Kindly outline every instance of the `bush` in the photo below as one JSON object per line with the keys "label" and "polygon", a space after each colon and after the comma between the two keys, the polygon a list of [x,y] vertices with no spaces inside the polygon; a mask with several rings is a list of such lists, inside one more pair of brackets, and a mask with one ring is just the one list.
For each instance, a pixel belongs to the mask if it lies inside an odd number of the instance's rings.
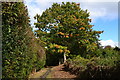
{"label": "bush", "polygon": [[[98,54],[93,57],[88,58],[84,58],[79,55],[78,56],[74,56],[72,59],[68,59],[66,63],[65,64],[66,68],[67,68],[73,73],[79,75],[79,78],[84,79],[99,78],[101,79],[106,78],[106,79],[109,78],[113,79],[114,77],[114,79],[119,78],[120,67],[119,64],[120,66],[120,57],[119,52],[113,51],[115,50],[103,49],[104,50],[99,50],[95,51],[99,53],[95,53]],[[103,53],[104,51],[104,55]]]}
{"label": "bush", "polygon": [[104,58],[107,57],[112,57],[114,54],[114,56],[118,54],[118,51],[115,51],[115,50],[111,48],[111,49],[108,48],[102,49],[101,48],[94,51],[95,52],[88,53],[85,57],[85,58],[98,57]]}

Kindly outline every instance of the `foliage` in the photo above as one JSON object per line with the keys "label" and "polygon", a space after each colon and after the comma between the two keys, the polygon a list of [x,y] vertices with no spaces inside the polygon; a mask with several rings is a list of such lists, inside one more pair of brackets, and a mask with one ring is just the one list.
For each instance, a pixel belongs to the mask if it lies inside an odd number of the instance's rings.
{"label": "foliage", "polygon": [[74,56],[72,59],[68,59],[66,64],[65,65],[67,69],[68,67],[69,71],[70,69],[72,73],[79,75],[79,77],[83,79],[87,78],[88,79],[95,78],[99,79],[97,78],[106,78],[104,79],[109,78],[119,78],[118,73],[119,75],[120,70],[120,66],[119,68],[120,62],[120,54],[119,54],[120,52],[116,51],[115,51],[112,49],[100,49],[96,51],[96,53],[97,55],[93,57],[88,58],[84,58],[79,55],[78,56]]}
{"label": "foliage", "polygon": [[89,12],[88,14],[87,10],[82,10],[79,5],[73,2],[72,3],[68,2],[64,3],[64,2],[61,4],[55,3],[49,8],[44,11],[42,15],[38,15],[38,13],[35,17],[36,20],[37,18],[37,23],[35,23],[36,27],[40,29],[37,31],[36,32],[38,37],[39,35],[40,39],[46,42],[47,45],[48,43],[57,44],[62,46],[66,46],[70,52],[71,54],[75,54],[77,55],[79,54],[83,56],[88,52],[91,52],[97,49],[98,45],[99,45],[98,40],[99,34],[100,34],[104,31],[96,31],[92,29],[93,25],[90,24],[91,20],[90,18],[89,20]]}
{"label": "foliage", "polygon": [[[81,65],[87,66],[86,65],[93,62],[95,64],[93,65],[100,66],[109,66],[110,67],[118,65],[117,64],[120,60],[120,55],[118,51],[115,51],[111,49],[112,50],[106,49],[98,49],[96,52],[96,54],[93,54],[95,55],[89,58],[84,58],[79,55],[77,56],[75,56],[71,59],[69,59],[73,61],[73,65],[74,64],[82,66]],[[81,63],[82,64],[77,64],[77,63]]]}
{"label": "foliage", "polygon": [[[43,67],[45,63],[44,57],[45,58],[44,50],[41,46],[40,48],[40,40],[38,40],[35,38],[31,28],[30,27],[28,13],[26,6],[21,2],[3,2],[2,5],[2,31],[3,36],[2,43],[3,44],[2,49],[2,67],[3,65],[2,72],[2,77],[5,78],[27,78],[30,73],[31,72],[33,68],[37,68],[37,70]],[[43,52],[42,52],[38,50],[43,50]],[[39,58],[38,56],[39,54]],[[42,60],[44,61],[41,61]]]}
{"label": "foliage", "polygon": [[66,49],[68,48],[60,45],[55,44],[51,44],[49,45],[48,46],[48,50],[50,50],[49,53],[51,50],[52,55],[53,54],[59,53],[58,54],[62,53],[66,53],[66,56],[69,52],[70,54],[70,51]]}
{"label": "foliage", "polygon": [[116,46],[113,50],[118,51],[120,51],[120,48]]}
{"label": "foliage", "polygon": [[49,44],[47,47],[47,53],[48,51],[47,56],[47,65],[52,65],[59,64],[57,63],[61,60],[59,59],[63,59],[64,55],[63,57],[64,53],[67,57],[70,52],[71,51],[67,50],[67,47],[55,44]]}

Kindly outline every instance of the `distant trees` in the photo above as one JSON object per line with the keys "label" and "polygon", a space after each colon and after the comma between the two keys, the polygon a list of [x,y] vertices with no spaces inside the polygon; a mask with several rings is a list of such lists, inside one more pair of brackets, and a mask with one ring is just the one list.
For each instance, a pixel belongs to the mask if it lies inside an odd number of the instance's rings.
{"label": "distant trees", "polygon": [[109,45],[105,46],[105,49],[109,49],[113,48]]}
{"label": "distant trees", "polygon": [[[34,67],[35,68],[38,70],[44,66],[45,62],[45,55],[44,48],[41,47],[40,44],[41,46],[40,40],[37,40],[34,35],[31,28],[30,27],[28,13],[26,6],[21,2],[3,2],[2,5],[2,32],[3,36],[2,41],[2,77],[5,78],[27,78],[30,73]],[[41,51],[42,49],[42,53]]]}
{"label": "distant trees", "polygon": [[114,50],[119,51],[120,51],[120,48],[116,46],[114,49]]}

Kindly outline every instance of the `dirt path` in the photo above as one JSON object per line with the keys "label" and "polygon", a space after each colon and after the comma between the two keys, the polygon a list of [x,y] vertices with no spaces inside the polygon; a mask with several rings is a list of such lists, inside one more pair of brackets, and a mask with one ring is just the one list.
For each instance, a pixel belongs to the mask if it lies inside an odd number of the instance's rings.
{"label": "dirt path", "polygon": [[44,68],[41,70],[31,75],[30,74],[30,78],[76,78],[76,75],[71,74],[71,73],[64,70],[64,66],[62,63],[61,65],[52,67],[52,69],[51,67],[49,72],[49,68]]}
{"label": "dirt path", "polygon": [[53,67],[51,71],[48,76],[50,76],[47,78],[76,78],[76,76],[72,74],[71,73],[64,70],[64,68],[63,64],[58,66]]}

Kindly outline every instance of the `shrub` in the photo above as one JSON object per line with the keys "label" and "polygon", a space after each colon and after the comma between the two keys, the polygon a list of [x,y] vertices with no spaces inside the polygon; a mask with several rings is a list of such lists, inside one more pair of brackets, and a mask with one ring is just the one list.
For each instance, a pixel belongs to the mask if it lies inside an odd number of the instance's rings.
{"label": "shrub", "polygon": [[[97,78],[103,79],[103,78],[107,79],[107,78],[111,79],[109,78],[114,79],[119,78],[120,67],[119,64],[120,66],[120,54],[119,56],[118,52],[112,50],[106,49],[104,49],[103,52],[99,52],[99,49],[98,51],[99,57],[98,55],[90,58],[88,59],[89,58],[84,58],[78,55],[79,56],[75,56],[71,59],[68,59],[66,63],[65,64],[66,68],[67,68],[73,73],[78,75],[80,77],[78,78],[85,79],[89,79],[94,78],[99,79]],[[106,54],[101,54],[104,52]]]}

